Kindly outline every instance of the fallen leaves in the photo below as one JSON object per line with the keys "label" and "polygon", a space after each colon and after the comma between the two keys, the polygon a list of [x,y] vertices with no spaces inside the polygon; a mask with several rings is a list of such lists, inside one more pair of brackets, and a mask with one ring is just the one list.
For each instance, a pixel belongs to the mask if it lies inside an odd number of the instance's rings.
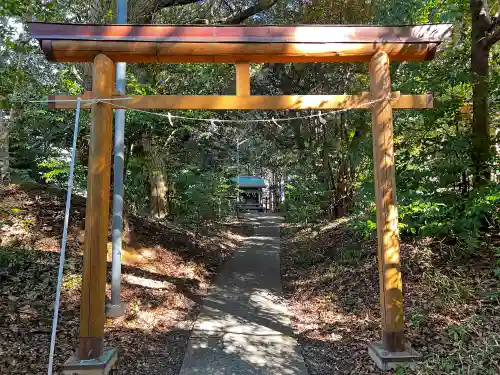
{"label": "fallen leaves", "polygon": [[[131,258],[123,262],[122,300],[131,307],[126,316],[115,320],[107,319],[105,327],[105,344],[119,349],[120,364],[116,374],[147,374],[176,375],[181,365],[192,325],[199,308],[199,302],[219,267],[238,245],[241,238],[232,227],[220,228],[204,235],[191,233],[171,223],[161,223],[133,216],[129,221],[133,228],[127,235],[134,239],[126,246]],[[0,374],[46,374],[59,255],[58,251],[62,230],[65,192],[55,193],[40,188],[28,190],[12,185],[0,191],[0,208],[1,216],[0,237],[2,241],[0,248]],[[62,364],[74,353],[78,342],[79,314],[82,261],[81,253],[83,236],[85,200],[79,197],[73,197],[69,234],[55,355],[55,373],[60,374]],[[11,211],[12,206],[20,209]]]}
{"label": "fallen leaves", "polygon": [[[326,230],[310,227],[294,228],[289,226],[282,229],[282,273],[285,294],[294,317],[292,323],[303,353],[310,375],[337,374],[381,374],[367,354],[366,343],[380,339],[379,286],[375,242],[360,239],[343,225],[330,225]],[[413,347],[422,353],[425,359],[415,371],[405,370],[404,374],[498,374],[500,359],[500,305],[498,299],[488,298],[489,292],[497,290],[499,282],[493,271],[494,262],[482,253],[483,259],[456,259],[454,264],[449,256],[451,249],[440,243],[439,250],[434,249],[429,238],[419,241],[402,240],[401,253],[405,299],[406,337]]]}

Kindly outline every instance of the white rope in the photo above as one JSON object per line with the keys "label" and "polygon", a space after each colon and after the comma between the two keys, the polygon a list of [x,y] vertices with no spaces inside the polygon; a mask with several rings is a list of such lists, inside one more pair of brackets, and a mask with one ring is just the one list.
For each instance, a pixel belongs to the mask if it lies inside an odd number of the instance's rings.
{"label": "white rope", "polygon": [[172,118],[183,119],[185,120],[214,123],[212,122],[227,123],[257,123],[268,122],[273,123],[280,122],[319,117],[332,113],[336,114],[352,110],[361,108],[365,106],[372,105],[381,101],[386,100],[386,98],[382,98],[368,102],[356,107],[330,111],[326,112],[320,112],[316,114],[292,117],[265,119],[234,120],[228,120],[213,118],[198,118],[182,116],[173,115],[169,113],[168,114],[136,109],[121,105],[107,102],[106,99],[99,99],[100,102],[109,104],[114,107],[128,110],[168,118],[170,122]]}
{"label": "white rope", "polygon": [[56,293],[56,297],[54,305],[54,312],[52,326],[48,371],[48,375],[52,375],[53,371],[53,365],[58,319],[63,274],[63,270],[65,261],[65,253],[66,247],[71,201],[76,154],[76,145],[78,132],[80,109],[82,100],[77,97],[77,104],[73,138],[71,158],[67,192],[65,214],[63,231],[63,235],[61,243],[60,257],[58,273],[58,277]]}
{"label": "white rope", "polygon": [[[337,114],[365,107],[387,99],[383,98],[364,103],[356,107],[329,111],[325,112],[320,111],[315,114],[301,116],[280,118],[262,119],[250,119],[244,120],[208,118],[199,118],[183,116],[173,115],[169,112],[167,114],[138,109],[133,108],[118,104],[112,103],[111,101],[131,100],[133,97],[117,98],[105,98],[83,99],[79,97],[76,99],[62,99],[27,101],[30,103],[64,102],[73,102],[77,101],[81,102],[104,103],[109,104],[114,107],[151,115],[168,118],[170,124],[172,124],[172,119],[182,119],[191,121],[206,122],[212,123],[216,122],[223,123],[274,123],[276,126],[278,122],[283,122],[301,119],[305,119],[319,117],[321,120],[323,116],[334,113]],[[393,100],[390,96],[388,100]]]}

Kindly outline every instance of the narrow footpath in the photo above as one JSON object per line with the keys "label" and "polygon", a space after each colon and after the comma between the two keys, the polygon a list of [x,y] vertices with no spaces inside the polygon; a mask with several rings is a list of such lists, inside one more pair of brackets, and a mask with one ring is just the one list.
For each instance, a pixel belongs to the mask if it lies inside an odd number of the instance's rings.
{"label": "narrow footpath", "polygon": [[308,375],[297,341],[294,337],[285,303],[281,297],[282,290],[280,272],[280,218],[275,216],[248,216],[247,219],[255,225],[255,232],[225,265],[210,292],[204,299],[202,308],[191,335],[180,374],[185,375]]}

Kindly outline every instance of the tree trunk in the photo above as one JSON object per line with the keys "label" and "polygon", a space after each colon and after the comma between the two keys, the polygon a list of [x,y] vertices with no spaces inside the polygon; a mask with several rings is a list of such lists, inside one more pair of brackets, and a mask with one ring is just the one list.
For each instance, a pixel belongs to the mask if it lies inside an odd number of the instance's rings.
{"label": "tree trunk", "polygon": [[[303,154],[305,148],[304,139],[302,135],[301,128],[301,124],[300,120],[291,120],[290,124],[292,128],[292,130],[294,134],[294,138],[298,151],[302,156],[302,152]],[[297,117],[300,114],[296,113]]]}
{"label": "tree trunk", "polygon": [[4,117],[4,113],[3,109],[0,109],[0,182],[10,182],[9,161],[9,136],[8,121]]}
{"label": "tree trunk", "polygon": [[334,214],[334,219],[339,218],[345,216],[352,207],[353,197],[353,185],[355,174],[355,168],[350,157],[347,155],[341,163],[337,175],[337,186],[335,190],[335,194],[334,201],[335,199]]}
{"label": "tree trunk", "polygon": [[274,187],[275,181],[275,177],[274,170],[271,170],[271,174],[270,191],[270,206],[271,212],[275,212],[275,185]]}
{"label": "tree trunk", "polygon": [[271,202],[272,212],[277,212],[279,211],[280,201],[279,178],[275,170],[272,171],[271,186]]}
{"label": "tree trunk", "polygon": [[486,1],[480,0],[470,0],[470,5],[472,17],[471,46],[471,57],[473,101],[472,137],[471,152],[471,156],[473,165],[474,181],[475,188],[481,186],[490,181],[490,170],[488,164],[491,154],[491,143],[489,127],[488,98],[488,88],[489,60],[490,47],[486,40],[491,24],[489,19]]}
{"label": "tree trunk", "polygon": [[[9,112],[9,116],[7,120],[5,114],[2,108],[0,108],[0,182],[10,182],[10,163],[9,144],[9,140],[10,132],[9,127],[15,119],[15,110],[13,106],[11,106]],[[23,54],[19,54],[17,62],[17,71],[20,72],[24,59]],[[19,82],[18,83],[19,76],[17,76],[13,89],[14,94],[18,86]]]}
{"label": "tree trunk", "polygon": [[[464,169],[460,174],[460,180],[458,188],[459,188],[461,195],[465,197],[468,194],[469,190],[469,183],[467,169]],[[457,138],[461,137],[462,133],[460,127],[460,122],[464,120],[464,123],[469,123],[470,121],[469,122],[468,110],[465,109],[468,107],[464,107],[463,113],[462,111],[461,115],[462,116],[455,119],[456,131],[456,136]],[[457,157],[459,157],[459,155],[457,152]]]}
{"label": "tree trunk", "polygon": [[151,134],[145,134],[143,137],[143,145],[148,165],[148,171],[150,187],[150,209],[151,215],[157,218],[165,218],[168,214],[167,209],[169,208],[166,200],[167,186],[166,180],[163,171],[162,164],[151,138]]}
{"label": "tree trunk", "polygon": [[331,220],[335,219],[334,214],[335,198],[334,193],[336,185],[336,182],[334,178],[334,174],[330,160],[331,143],[329,142],[326,124],[321,124],[322,141],[322,145],[323,169],[321,173],[323,178],[323,182],[326,188],[324,196],[324,201],[326,205],[326,210],[328,215],[328,219]]}

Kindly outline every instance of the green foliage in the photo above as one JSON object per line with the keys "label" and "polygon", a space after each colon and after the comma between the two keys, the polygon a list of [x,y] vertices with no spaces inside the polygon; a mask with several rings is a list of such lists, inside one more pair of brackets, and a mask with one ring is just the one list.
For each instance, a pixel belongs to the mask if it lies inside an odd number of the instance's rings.
{"label": "green foliage", "polygon": [[286,213],[287,221],[294,223],[295,222],[303,222],[307,223],[312,222],[316,222],[322,218],[322,214],[320,206],[322,192],[318,190],[317,185],[318,187],[317,181],[300,179],[300,180],[289,182],[285,188],[285,202],[284,209]]}
{"label": "green foliage", "polygon": [[426,322],[428,319],[427,315],[420,311],[416,310],[412,310],[408,312],[407,317],[408,325],[416,329],[420,329]]}
{"label": "green foliage", "polygon": [[470,338],[470,332],[468,331],[467,326],[458,324],[452,324],[447,327],[448,335],[451,340],[458,343],[459,342],[465,342],[469,340]]}
{"label": "green foliage", "polygon": [[[69,161],[66,157],[59,157],[55,158],[49,158],[39,163],[37,168],[41,182],[47,184],[59,187],[67,187],[69,172],[70,168]],[[87,168],[78,164],[78,160],[76,160],[74,179],[74,187],[76,193],[83,193],[86,189],[86,178]]]}
{"label": "green foliage", "polygon": [[488,330],[484,333],[479,333],[479,327],[484,329],[484,325],[489,323],[484,318],[478,315],[472,315],[461,323],[450,324],[446,328],[447,338],[453,345],[453,350],[445,355],[434,353],[419,370],[419,373],[427,375],[433,374],[438,370],[447,374],[483,374],[492,375],[498,373],[495,364],[500,354],[500,350],[498,346],[499,334],[494,330]]}
{"label": "green foliage", "polygon": [[36,258],[36,254],[35,252],[24,249],[8,247],[4,247],[0,246],[0,268],[10,269],[9,270],[13,274],[29,268]]}
{"label": "green foliage", "polygon": [[[415,235],[423,237],[431,237],[458,241],[464,249],[474,250],[482,247],[484,244],[481,240],[483,231],[497,231],[500,227],[500,212],[498,208],[500,204],[500,184],[490,184],[482,189],[470,192],[467,196],[436,191],[432,192],[410,192],[400,189],[398,210],[399,218],[399,229],[401,235]],[[352,227],[368,236],[372,235],[376,229],[375,209],[372,209],[368,217],[364,215],[359,216],[350,223]]]}
{"label": "green foliage", "polygon": [[[472,190],[470,150],[470,117],[459,110],[471,97],[469,65],[470,37],[468,24],[461,19],[468,10],[468,3],[449,1],[446,7],[437,8],[432,0],[420,4],[416,3],[396,14],[406,17],[405,22],[420,22],[431,14],[431,20],[450,21],[455,16],[460,18],[456,25],[453,46],[446,46],[440,56],[429,63],[424,70],[420,64],[412,63],[397,67],[392,73],[393,85],[406,92],[432,91],[436,99],[436,109],[432,111],[402,111],[395,113],[394,120],[399,227],[401,235],[413,235],[458,241],[463,249],[475,250],[483,247],[482,234],[486,231],[497,231],[500,225],[497,208],[498,204],[499,184],[493,183],[479,190]],[[367,236],[372,235],[375,228],[375,212],[373,204],[373,180],[369,156],[361,164],[369,170],[360,176],[361,180],[356,209],[360,215],[352,222],[352,226]],[[498,175],[500,168],[493,160],[491,166],[494,175]],[[493,80],[490,87],[495,92],[499,88],[497,80]],[[492,59],[490,64],[498,70],[498,60]],[[381,19],[392,19],[391,14],[386,14]],[[498,109],[493,102],[492,115]],[[498,126],[498,122],[494,119],[493,126]]]}
{"label": "green foliage", "polygon": [[365,250],[358,247],[352,246],[346,246],[338,249],[339,253],[338,252],[337,262],[342,265],[348,265],[355,266],[363,263],[370,256]]}
{"label": "green foliage", "polygon": [[58,181],[64,177],[66,177],[69,172],[69,165],[63,161],[59,160],[50,160],[39,164],[40,167],[48,170],[42,174],[42,179],[48,183],[52,183]]}
{"label": "green foliage", "polygon": [[230,179],[226,176],[217,174],[211,171],[203,172],[196,168],[187,168],[180,171],[174,179],[174,190],[181,192],[174,197],[173,216],[179,218],[181,222],[200,224],[207,221],[215,221],[226,217],[234,210],[232,201],[228,198],[231,193],[235,194],[235,186],[230,183]]}
{"label": "green foliage", "polygon": [[73,291],[80,288],[82,284],[82,275],[80,274],[66,274],[63,279],[63,283],[62,286],[66,289],[72,291]]}

